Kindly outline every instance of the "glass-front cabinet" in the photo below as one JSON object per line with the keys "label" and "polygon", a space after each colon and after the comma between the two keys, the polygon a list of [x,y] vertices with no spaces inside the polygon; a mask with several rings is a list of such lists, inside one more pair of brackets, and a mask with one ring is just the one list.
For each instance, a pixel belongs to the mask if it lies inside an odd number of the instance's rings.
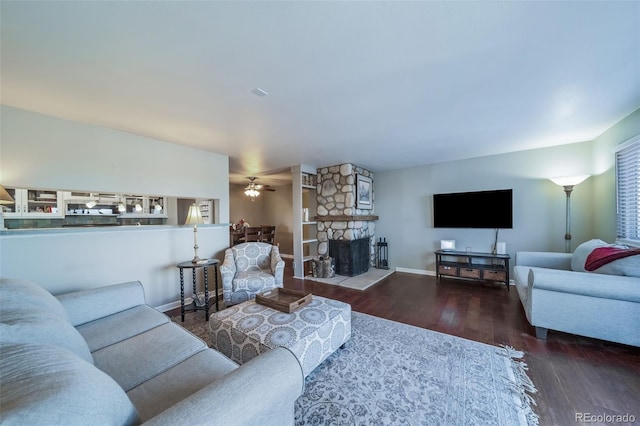
{"label": "glass-front cabinet", "polygon": [[146,195],[126,194],[113,192],[75,191],[4,187],[15,202],[0,205],[0,229],[54,228],[131,225],[165,225],[170,218],[177,214],[175,205],[169,197],[158,195]]}
{"label": "glass-front cabinet", "polygon": [[61,192],[53,190],[6,188],[7,192],[10,194],[16,203],[3,205],[3,213],[5,218],[60,218],[64,217],[64,211]]}
{"label": "glass-front cabinet", "polygon": [[121,215],[131,218],[147,218],[151,217],[160,218],[168,218],[165,208],[166,204],[166,198],[161,196],[149,196],[127,195],[123,197],[124,201],[124,210]]}

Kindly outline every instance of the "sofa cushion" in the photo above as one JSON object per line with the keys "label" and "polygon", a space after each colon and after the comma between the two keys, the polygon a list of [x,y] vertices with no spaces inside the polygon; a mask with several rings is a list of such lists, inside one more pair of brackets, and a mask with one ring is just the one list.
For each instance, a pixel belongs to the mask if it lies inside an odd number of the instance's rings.
{"label": "sofa cushion", "polygon": [[69,350],[89,363],[93,364],[93,358],[84,339],[80,334],[68,321],[53,313],[29,305],[25,306],[6,306],[3,302],[0,311],[0,341],[2,345],[10,343],[27,343],[56,345]]}
{"label": "sofa cushion", "polygon": [[68,322],[70,322],[67,312],[59,300],[43,288],[27,280],[21,279],[6,279],[0,279],[0,289],[2,296],[2,302],[12,306],[19,306],[32,305],[42,310],[56,314]]}
{"label": "sofa cushion", "polygon": [[140,417],[143,422],[153,417],[212,383],[238,368],[237,364],[218,352],[211,349],[207,349],[199,352],[165,372],[143,383],[127,392],[127,394],[138,410]]}
{"label": "sofa cushion", "polygon": [[138,423],[138,416],[135,408],[122,389],[107,375],[67,350],[59,347],[48,345],[22,344],[17,345],[9,344],[0,346],[0,357],[2,364],[0,371],[0,405],[2,409],[0,415],[0,423],[7,425],[63,424],[68,425],[128,425]]}
{"label": "sofa cushion", "polygon": [[169,318],[165,315],[159,312],[147,305],[140,305],[133,308],[78,326],[77,329],[86,341],[91,352],[95,351],[142,333],[158,326],[169,322]]}
{"label": "sofa cushion", "polygon": [[595,248],[609,245],[604,241],[597,239],[592,239],[581,244],[576,248],[573,254],[571,264],[571,270],[577,272],[587,272],[585,268],[585,264],[586,260],[589,255]]}
{"label": "sofa cushion", "polygon": [[183,328],[173,323],[167,323],[125,340],[93,352],[95,365],[114,379],[126,392],[133,388],[180,363],[192,355],[206,348],[204,342]]}

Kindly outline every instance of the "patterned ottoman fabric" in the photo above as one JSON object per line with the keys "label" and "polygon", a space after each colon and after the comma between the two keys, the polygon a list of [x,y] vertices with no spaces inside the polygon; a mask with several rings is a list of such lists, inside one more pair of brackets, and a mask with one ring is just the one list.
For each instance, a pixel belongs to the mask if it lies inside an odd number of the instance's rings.
{"label": "patterned ottoman fabric", "polygon": [[312,301],[308,305],[289,314],[258,304],[253,299],[212,314],[209,321],[211,346],[240,364],[248,361],[258,355],[278,346],[287,347],[296,355],[302,366],[305,377],[351,337],[351,306],[346,303],[313,295]]}

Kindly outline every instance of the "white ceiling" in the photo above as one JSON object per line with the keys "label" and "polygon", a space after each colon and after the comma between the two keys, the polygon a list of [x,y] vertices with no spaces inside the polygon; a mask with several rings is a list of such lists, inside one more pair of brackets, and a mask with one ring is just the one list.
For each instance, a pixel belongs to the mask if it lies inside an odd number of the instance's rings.
{"label": "white ceiling", "polygon": [[[17,2],[1,0],[1,100],[4,104],[76,121],[98,125],[229,155],[232,181],[251,175],[263,176],[261,183],[270,183],[267,175],[301,163],[323,166],[349,162],[378,171],[593,139],[640,106],[640,1],[546,2],[517,1],[466,2],[444,1],[406,2],[273,2],[153,1]],[[258,87],[270,93],[260,98],[250,91]]]}

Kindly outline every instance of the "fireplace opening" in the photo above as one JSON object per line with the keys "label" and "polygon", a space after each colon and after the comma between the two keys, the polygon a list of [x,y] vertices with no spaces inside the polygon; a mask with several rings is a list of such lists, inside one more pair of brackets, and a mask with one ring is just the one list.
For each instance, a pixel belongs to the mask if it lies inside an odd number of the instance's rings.
{"label": "fireplace opening", "polygon": [[355,276],[368,271],[370,260],[370,238],[362,238],[355,240],[329,240],[329,256],[335,259],[335,268],[336,274],[346,276]]}

